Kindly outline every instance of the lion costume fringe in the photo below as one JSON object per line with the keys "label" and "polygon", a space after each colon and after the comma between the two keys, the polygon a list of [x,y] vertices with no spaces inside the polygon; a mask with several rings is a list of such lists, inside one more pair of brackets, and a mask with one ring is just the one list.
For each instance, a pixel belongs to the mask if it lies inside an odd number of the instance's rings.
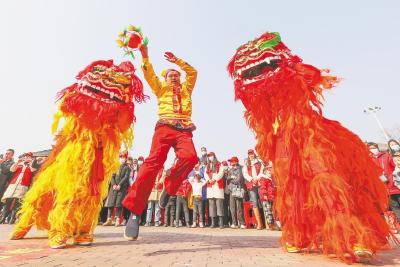
{"label": "lion costume fringe", "polygon": [[306,251],[319,250],[326,254],[333,254],[349,263],[358,260],[359,253],[374,253],[388,247],[388,239],[391,234],[382,214],[386,210],[388,201],[386,188],[379,178],[381,171],[371,159],[368,149],[358,136],[341,126],[339,122],[326,119],[322,115],[322,91],[331,88],[338,82],[337,78],[310,65],[304,64],[300,58],[291,54],[290,50],[282,43],[279,34],[267,32],[260,37],[239,47],[227,68],[234,80],[236,99],[240,99],[246,108],[245,117],[249,126],[255,133],[257,141],[256,149],[262,160],[273,162],[277,189],[277,198],[274,209],[283,226],[282,243],[286,248]]}
{"label": "lion costume fringe", "polygon": [[58,98],[60,102],[58,112],[56,113],[52,129],[53,133],[57,130],[60,119],[65,119],[62,128],[56,136],[56,143],[51,154],[37,175],[32,187],[25,196],[20,212],[20,218],[10,238],[15,239],[23,238],[32,226],[36,225],[38,229],[48,230],[51,247],[63,247],[67,239],[71,237],[78,243],[91,243],[93,239],[93,232],[96,226],[102,202],[106,196],[111,175],[119,168],[118,155],[122,144],[126,149],[130,147],[133,139],[134,105],[132,101],[140,102],[144,101],[143,86],[140,80],[134,74],[134,66],[129,62],[123,62],[118,66],[114,65],[112,60],[94,62],[78,74],[76,83],[60,92]]}

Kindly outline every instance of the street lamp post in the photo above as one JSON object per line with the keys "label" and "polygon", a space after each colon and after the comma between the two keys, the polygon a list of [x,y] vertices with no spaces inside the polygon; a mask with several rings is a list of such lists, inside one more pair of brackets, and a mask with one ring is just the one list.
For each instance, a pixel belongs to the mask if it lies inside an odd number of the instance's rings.
{"label": "street lamp post", "polygon": [[381,107],[374,106],[376,107],[369,107],[366,109],[364,111],[365,114],[371,114],[375,119],[379,127],[383,133],[387,142],[389,139],[389,137],[382,124],[379,119],[377,115],[377,112],[381,110]]}

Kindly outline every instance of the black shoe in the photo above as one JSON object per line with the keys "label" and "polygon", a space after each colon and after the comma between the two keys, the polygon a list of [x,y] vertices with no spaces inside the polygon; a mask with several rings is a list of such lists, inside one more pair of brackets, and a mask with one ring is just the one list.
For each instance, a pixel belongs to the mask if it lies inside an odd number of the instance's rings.
{"label": "black shoe", "polygon": [[221,229],[225,228],[223,220],[224,219],[221,215],[219,218],[219,228]]}
{"label": "black shoe", "polygon": [[129,218],[128,222],[127,222],[124,234],[124,238],[130,241],[133,241],[137,239],[139,232],[139,228],[140,216],[138,216],[132,213]]}
{"label": "black shoe", "polygon": [[165,209],[165,208],[167,205],[169,201],[170,196],[168,194],[165,189],[161,192],[159,203],[158,201],[158,204],[161,209]]}
{"label": "black shoe", "polygon": [[211,223],[210,228],[216,228],[217,227],[216,224],[216,217],[211,217]]}

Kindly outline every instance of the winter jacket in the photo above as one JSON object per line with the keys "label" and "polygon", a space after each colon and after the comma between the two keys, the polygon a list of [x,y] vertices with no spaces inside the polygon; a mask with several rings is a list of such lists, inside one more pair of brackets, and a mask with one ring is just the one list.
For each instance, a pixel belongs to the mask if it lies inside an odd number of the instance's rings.
{"label": "winter jacket", "polygon": [[178,190],[176,194],[177,196],[181,196],[185,198],[187,198],[188,197],[190,192],[191,192],[191,186],[188,180],[186,178],[182,183]]}
{"label": "winter jacket", "polygon": [[276,189],[271,178],[263,174],[260,176],[259,185],[260,183],[259,192],[260,200],[263,201],[272,201],[275,199],[276,195]]}
{"label": "winter jacket", "polygon": [[158,201],[160,198],[163,187],[164,179],[165,181],[166,172],[164,172],[164,168],[162,168],[157,175],[155,183],[149,197],[148,201]]}
{"label": "winter jacket", "polygon": [[385,152],[379,152],[378,155],[373,157],[373,159],[378,166],[383,170],[383,174],[385,175],[388,180],[387,187],[389,195],[390,194],[397,194],[399,193],[395,193],[399,191],[394,185],[393,180],[393,172],[395,168],[395,164],[394,164],[392,156],[389,153]]}
{"label": "winter jacket", "polygon": [[223,179],[225,168],[226,167],[222,166],[220,162],[215,162],[215,169],[211,170],[212,166],[210,162],[206,167],[204,174],[207,183],[206,188],[207,186],[207,197],[208,199],[215,198],[220,199],[224,199],[224,179]]}
{"label": "winter jacket", "polygon": [[[244,167],[243,170],[243,175],[246,181],[246,186],[248,190],[250,190],[255,186],[259,186],[258,179],[259,181],[259,177],[262,173],[264,168],[262,163],[258,160],[254,160],[251,164]],[[253,180],[256,182],[251,182]]]}
{"label": "winter jacket", "polygon": [[230,191],[234,187],[244,188],[244,181],[245,181],[243,176],[242,169],[243,168],[241,165],[237,165],[239,166],[233,167],[227,172],[226,183]]}

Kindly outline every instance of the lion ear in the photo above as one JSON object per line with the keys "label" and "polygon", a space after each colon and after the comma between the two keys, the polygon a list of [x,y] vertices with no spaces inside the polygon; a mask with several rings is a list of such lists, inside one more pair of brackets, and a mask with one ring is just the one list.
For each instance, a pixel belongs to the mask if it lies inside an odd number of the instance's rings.
{"label": "lion ear", "polygon": [[120,69],[124,72],[133,72],[131,73],[135,72],[135,68],[133,64],[129,61],[125,61],[121,63],[118,67]]}

